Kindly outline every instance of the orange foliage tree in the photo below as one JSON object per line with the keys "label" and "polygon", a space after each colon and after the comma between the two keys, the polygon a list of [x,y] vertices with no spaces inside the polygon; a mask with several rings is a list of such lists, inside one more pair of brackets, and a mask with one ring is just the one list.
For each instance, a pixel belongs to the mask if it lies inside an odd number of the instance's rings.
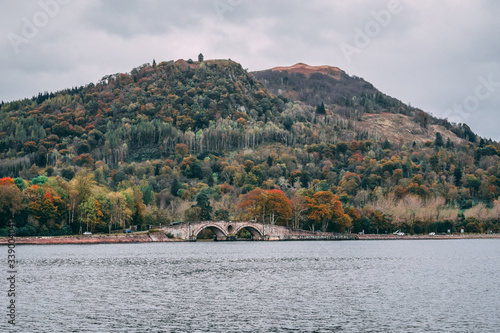
{"label": "orange foliage tree", "polygon": [[316,226],[320,226],[321,231],[325,232],[333,226],[340,231],[345,231],[345,229],[350,227],[352,223],[351,217],[345,213],[339,198],[329,191],[318,191],[311,197],[306,198],[308,210],[308,217],[313,223],[311,226],[312,230]]}
{"label": "orange foliage tree", "polygon": [[332,192],[328,191],[320,191],[315,193],[312,197],[306,198],[307,202],[308,212],[308,218],[314,222],[311,226],[312,230],[317,225],[321,227],[321,230],[325,232],[327,230],[333,216],[333,205],[336,200],[338,201],[338,197],[334,196]]}
{"label": "orange foliage tree", "polygon": [[281,190],[264,190],[257,188],[242,196],[239,204],[238,209],[242,210],[241,218],[251,218],[272,224],[286,225],[292,215],[292,205],[290,201]]}

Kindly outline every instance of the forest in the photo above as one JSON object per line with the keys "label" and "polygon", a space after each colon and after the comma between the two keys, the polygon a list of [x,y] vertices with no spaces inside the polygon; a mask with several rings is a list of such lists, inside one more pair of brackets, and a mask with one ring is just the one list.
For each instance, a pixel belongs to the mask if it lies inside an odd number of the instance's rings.
{"label": "forest", "polygon": [[[53,93],[42,93],[33,98],[0,104],[0,234],[5,237],[8,220],[15,219],[17,236],[78,234],[85,231],[108,233],[131,229],[142,231],[177,222],[204,220],[250,220],[302,229],[341,232],[390,233],[397,229],[412,234],[466,230],[470,233],[497,233],[500,228],[500,144],[475,135],[465,124],[451,124],[382,94],[362,79],[345,76],[341,83],[332,83],[330,78],[318,73],[310,76],[287,75],[286,84],[293,89],[303,88],[300,100],[291,99],[274,91],[284,82],[272,72],[260,80],[232,60],[182,61],[144,64],[128,73],[105,76],[97,83]],[[445,136],[438,132],[424,141],[390,142],[382,135],[358,129],[357,123],[366,113],[402,113],[423,128],[439,124],[454,134]]]}

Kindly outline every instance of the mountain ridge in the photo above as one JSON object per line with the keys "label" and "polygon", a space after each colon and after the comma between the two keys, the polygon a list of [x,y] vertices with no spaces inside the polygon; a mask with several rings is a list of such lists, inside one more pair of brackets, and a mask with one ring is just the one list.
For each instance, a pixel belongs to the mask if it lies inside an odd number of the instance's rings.
{"label": "mountain ridge", "polygon": [[[364,80],[341,72],[338,80],[329,68],[300,65],[250,73],[232,60],[209,60],[201,62],[178,60],[142,65],[126,73],[107,75],[96,83],[0,105],[0,234],[4,234],[11,202],[19,202],[20,211],[15,217],[20,235],[78,234],[82,223],[89,223],[89,230],[103,232],[136,224],[144,231],[149,224],[216,218],[221,220],[258,218],[259,222],[278,223],[310,230],[368,232],[403,230],[420,233],[455,229],[459,226],[476,233],[487,228],[500,231],[500,223],[494,223],[496,209],[500,209],[500,144],[476,136],[466,124],[451,124],[384,94]],[[252,211],[253,207],[266,207],[268,198],[278,210]]]}
{"label": "mountain ridge", "polygon": [[327,65],[311,66],[301,62],[297,63],[297,64],[289,66],[279,66],[269,69],[272,71],[284,71],[292,73],[299,73],[303,74],[307,76],[318,73],[330,76],[338,80],[340,80],[342,72],[344,74],[346,73],[339,68]]}

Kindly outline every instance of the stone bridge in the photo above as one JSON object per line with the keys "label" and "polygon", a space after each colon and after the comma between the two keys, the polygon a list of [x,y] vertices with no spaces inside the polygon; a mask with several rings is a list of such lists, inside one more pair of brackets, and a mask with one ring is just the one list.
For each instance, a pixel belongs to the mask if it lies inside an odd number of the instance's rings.
{"label": "stone bridge", "polygon": [[349,234],[340,234],[317,232],[294,229],[282,226],[258,223],[251,221],[200,221],[196,222],[189,222],[163,227],[162,229],[166,234],[170,234],[176,238],[186,240],[195,241],[199,233],[207,228],[215,234],[217,241],[232,240],[236,240],[236,235],[243,229],[250,233],[252,240],[352,240],[357,238],[357,235]]}

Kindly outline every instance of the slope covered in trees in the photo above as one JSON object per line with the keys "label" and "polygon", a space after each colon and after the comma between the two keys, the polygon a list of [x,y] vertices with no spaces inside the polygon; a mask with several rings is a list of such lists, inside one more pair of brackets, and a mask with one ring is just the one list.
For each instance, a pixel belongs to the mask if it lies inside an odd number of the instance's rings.
{"label": "slope covered in trees", "polygon": [[[466,125],[449,124],[382,94],[367,82],[328,68],[289,73],[283,69],[251,75],[238,64],[229,60],[196,62],[179,60],[138,67],[129,73],[106,76],[98,83],[0,105],[0,187],[0,234],[4,234],[8,220],[14,215],[19,235],[71,234],[86,230],[106,232],[136,226],[140,230],[147,226],[202,219],[248,219],[300,228],[329,231],[388,232],[398,229],[411,233],[465,229],[470,232],[499,231],[500,147],[497,143],[478,138]],[[414,140],[397,140],[385,126],[398,127],[392,131],[408,131]]]}

